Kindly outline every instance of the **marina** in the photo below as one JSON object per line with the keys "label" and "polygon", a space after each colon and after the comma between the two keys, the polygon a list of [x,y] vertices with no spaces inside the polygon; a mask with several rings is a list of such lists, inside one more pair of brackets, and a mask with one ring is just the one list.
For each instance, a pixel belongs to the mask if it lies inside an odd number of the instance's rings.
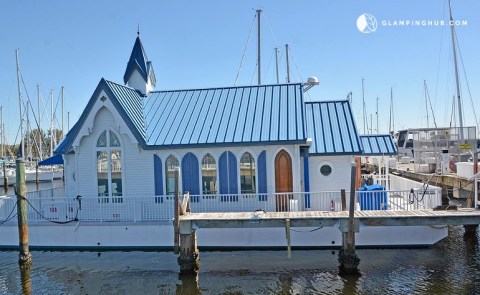
{"label": "marina", "polygon": [[[185,16],[176,15],[178,9],[164,10],[175,3],[149,4],[153,8],[172,12],[163,18],[147,18],[148,25],[136,23],[136,33],[117,34],[104,31],[101,40],[93,34],[69,34],[69,47],[42,39],[56,58],[46,57],[61,75],[57,80],[71,79],[67,94],[76,99],[66,107],[73,108],[74,122],[70,127],[70,112],[64,128],[64,85],[57,98],[52,87],[47,106],[37,81],[36,112],[24,76],[33,61],[29,51],[21,68],[19,48],[15,49],[16,83],[19,109],[8,106],[6,130],[3,101],[0,110],[0,222],[0,294],[435,294],[480,294],[480,229],[480,208],[479,179],[480,127],[473,95],[479,85],[469,86],[457,31],[469,29],[467,21],[454,19],[451,0],[445,0],[442,18],[450,20],[421,28],[421,21],[412,20],[412,26],[398,26],[388,9],[359,13],[359,7],[341,8],[334,4],[312,4],[312,12],[300,6],[301,18],[287,10],[290,21],[282,14],[274,20],[294,42],[281,49],[270,26],[275,46],[269,61],[265,63],[263,25],[271,26],[264,10],[257,7],[233,84],[222,77],[231,70],[232,39],[241,36],[235,18],[242,14],[237,2],[228,6],[230,18],[221,20],[227,7],[219,8],[215,19],[205,9],[209,4],[192,4],[187,7],[204,15],[201,23],[190,23],[191,19],[200,19],[181,6]],[[434,77],[432,55],[435,36],[429,30],[441,30],[449,33],[449,68],[439,69],[444,52],[440,49],[433,105],[425,78],[421,89],[426,109],[418,111],[412,87],[421,76]],[[315,46],[316,55],[303,48],[299,61],[315,74],[303,77],[293,53],[300,39]],[[257,36],[254,67],[243,64],[254,27]],[[420,12],[440,19],[439,4],[418,4]],[[334,37],[319,23],[338,15]],[[223,38],[218,28],[199,33],[212,19],[230,32]],[[439,96],[445,96],[443,126],[437,125]],[[384,123],[386,92],[389,88],[390,104],[388,129]],[[186,47],[202,53],[192,61],[184,51]],[[101,3],[85,19],[97,19],[94,14],[105,9]],[[249,83],[242,75],[244,65],[252,72]],[[89,71],[81,73],[85,58],[89,57]],[[400,126],[395,127],[395,112],[402,113]],[[394,106],[394,88],[402,103]],[[293,5],[286,3],[273,6],[281,10]],[[300,30],[300,22],[307,20],[306,30]],[[439,83],[440,72],[450,77]],[[470,94],[470,108],[462,91]],[[304,35],[312,29],[322,33]],[[19,117],[18,128],[11,115]],[[198,45],[208,39],[206,49]],[[350,48],[338,40],[349,40]],[[41,74],[49,79],[50,71]],[[278,72],[285,64],[285,73]]]}

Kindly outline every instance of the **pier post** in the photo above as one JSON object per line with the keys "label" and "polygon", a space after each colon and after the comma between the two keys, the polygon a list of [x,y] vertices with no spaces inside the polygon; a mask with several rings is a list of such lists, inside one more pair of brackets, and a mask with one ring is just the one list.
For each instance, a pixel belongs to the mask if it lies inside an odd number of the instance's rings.
{"label": "pier post", "polygon": [[349,216],[347,226],[345,226],[345,222],[341,222],[342,240],[342,248],[339,252],[339,258],[338,258],[340,265],[340,274],[345,275],[359,275],[358,267],[360,260],[355,252],[355,222],[354,218],[355,202],[356,191],[355,187],[356,169],[356,163],[352,163],[351,172],[350,202],[349,203]]}
{"label": "pier post", "polygon": [[31,264],[31,255],[29,251],[29,239],[28,230],[27,209],[26,194],[25,171],[25,161],[21,158],[16,159],[16,188],[15,188],[17,200],[18,231],[19,233],[19,264]]}
{"label": "pier post", "polygon": [[180,227],[179,219],[180,211],[179,209],[180,205],[179,186],[179,180],[178,182],[179,174],[177,169],[175,172],[175,189],[174,210],[174,254],[179,254],[180,249],[179,248],[179,242],[180,244],[179,237],[179,225]]}
{"label": "pier post", "polygon": [[197,246],[196,233],[194,229],[191,221],[185,221],[180,223],[180,254],[177,260],[180,267],[180,274],[196,274],[199,267],[198,263],[198,259],[199,255]]}
{"label": "pier post", "polygon": [[341,189],[341,204],[342,208],[341,209],[342,211],[346,211],[347,210],[346,203],[346,193],[345,189]]}
{"label": "pier post", "polygon": [[291,224],[290,223],[290,219],[288,218],[285,220],[286,224],[286,230],[287,248],[287,256],[289,260],[291,257],[291,243],[290,228]]}

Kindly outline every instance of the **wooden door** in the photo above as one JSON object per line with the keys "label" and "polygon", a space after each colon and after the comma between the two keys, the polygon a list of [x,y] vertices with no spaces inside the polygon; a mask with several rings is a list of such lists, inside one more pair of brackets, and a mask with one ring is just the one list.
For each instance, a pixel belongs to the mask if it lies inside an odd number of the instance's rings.
{"label": "wooden door", "polygon": [[289,201],[292,197],[291,194],[285,194],[287,193],[291,193],[293,190],[292,163],[290,155],[284,150],[282,150],[276,155],[275,162],[275,189],[277,194],[276,197],[276,212],[282,212],[289,211]]}

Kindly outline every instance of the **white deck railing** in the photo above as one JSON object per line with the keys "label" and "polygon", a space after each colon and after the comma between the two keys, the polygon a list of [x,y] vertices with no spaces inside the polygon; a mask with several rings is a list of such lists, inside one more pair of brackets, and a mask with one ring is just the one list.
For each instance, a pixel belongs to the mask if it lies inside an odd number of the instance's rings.
{"label": "white deck railing", "polygon": [[[171,221],[174,216],[174,196],[119,196],[110,198],[100,197],[63,197],[63,188],[27,193],[28,207],[28,219],[30,223],[42,222],[49,220],[56,222],[63,222],[76,219],[89,222],[112,222],[119,221],[128,222],[151,221]],[[260,194],[204,195],[190,195],[191,211],[195,213],[210,212],[253,212],[257,210],[263,210],[267,212],[288,211],[342,211],[341,192],[295,192],[294,193]],[[357,191],[357,210],[413,210],[433,208],[441,204],[441,192],[439,188],[432,187],[426,190],[421,188],[395,191]],[[8,196],[0,198],[0,224],[6,222],[16,222],[16,196]],[[348,210],[350,192],[346,191],[346,210]]]}

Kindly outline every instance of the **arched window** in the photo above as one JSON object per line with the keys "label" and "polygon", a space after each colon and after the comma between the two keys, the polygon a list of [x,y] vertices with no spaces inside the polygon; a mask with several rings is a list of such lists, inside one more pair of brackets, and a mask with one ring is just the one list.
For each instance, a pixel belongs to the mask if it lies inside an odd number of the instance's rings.
{"label": "arched window", "polygon": [[255,161],[253,157],[250,153],[246,152],[241,156],[240,162],[240,174],[241,194],[254,194],[256,193],[255,170],[256,169],[255,165]]}
{"label": "arched window", "polygon": [[97,158],[97,188],[99,200],[102,203],[122,203],[123,201],[122,194],[123,196],[122,171],[122,154],[120,141],[117,135],[112,130],[103,131],[97,140],[96,148]]}
{"label": "arched window", "polygon": [[166,187],[166,194],[169,195],[174,195],[175,193],[175,172],[179,170],[179,162],[178,160],[175,156],[171,155],[166,159],[165,165]]}
{"label": "arched window", "polygon": [[208,153],[203,157],[201,165],[202,173],[202,189],[203,195],[216,194],[217,192],[217,187],[216,183],[217,179],[217,167],[215,159],[212,155]]}

